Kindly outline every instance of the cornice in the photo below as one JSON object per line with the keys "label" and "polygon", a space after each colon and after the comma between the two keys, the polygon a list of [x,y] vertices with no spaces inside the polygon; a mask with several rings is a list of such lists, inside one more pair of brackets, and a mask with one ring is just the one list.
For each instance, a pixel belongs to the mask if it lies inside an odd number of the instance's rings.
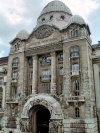
{"label": "cornice", "polygon": [[56,51],[64,49],[63,48],[63,42],[61,41],[58,42],[44,45],[31,48],[27,50],[25,50],[25,55],[27,56],[31,56],[43,54],[45,53],[43,52],[48,53]]}

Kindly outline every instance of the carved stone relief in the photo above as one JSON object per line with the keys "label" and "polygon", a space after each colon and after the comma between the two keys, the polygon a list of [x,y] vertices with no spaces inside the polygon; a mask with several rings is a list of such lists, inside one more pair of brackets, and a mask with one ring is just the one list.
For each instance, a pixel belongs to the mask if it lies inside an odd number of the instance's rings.
{"label": "carved stone relief", "polygon": [[55,31],[54,30],[51,26],[44,25],[40,27],[34,32],[34,36],[38,39],[46,38],[47,37],[51,35],[53,35],[51,34]]}

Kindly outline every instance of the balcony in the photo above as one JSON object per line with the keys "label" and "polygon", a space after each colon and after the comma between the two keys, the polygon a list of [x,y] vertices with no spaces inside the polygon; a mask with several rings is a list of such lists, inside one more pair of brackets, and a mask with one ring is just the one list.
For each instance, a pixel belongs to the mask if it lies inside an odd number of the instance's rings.
{"label": "balcony", "polygon": [[79,71],[78,70],[76,71],[72,71],[71,74],[73,76],[79,76]]}
{"label": "balcony", "polygon": [[71,59],[74,58],[78,58],[79,56],[79,52],[78,52],[74,51],[76,52],[71,52]]}
{"label": "balcony", "polygon": [[47,82],[51,80],[51,75],[43,75],[40,77],[42,82]]}
{"label": "balcony", "polygon": [[10,99],[8,99],[7,98],[6,103],[13,103],[17,104],[18,102],[18,100],[14,98]]}
{"label": "balcony", "polygon": [[85,102],[85,96],[69,96],[67,99],[68,102]]}
{"label": "balcony", "polygon": [[11,84],[12,83],[17,83],[17,78],[12,78]]}
{"label": "balcony", "polygon": [[18,67],[18,63],[12,63],[12,68],[17,68]]}
{"label": "balcony", "polygon": [[16,118],[14,117],[9,117],[7,121],[7,128],[16,128]]}

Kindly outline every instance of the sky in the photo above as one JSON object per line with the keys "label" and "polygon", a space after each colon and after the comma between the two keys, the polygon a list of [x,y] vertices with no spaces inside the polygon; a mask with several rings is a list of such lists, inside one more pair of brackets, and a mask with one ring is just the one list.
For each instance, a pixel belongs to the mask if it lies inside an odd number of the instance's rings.
{"label": "sky", "polygon": [[[30,34],[36,25],[37,19],[45,5],[49,2],[53,0],[0,0],[0,58],[2,57],[9,56],[10,46],[9,42],[15,38],[19,31],[23,30],[27,30]],[[73,15],[77,14],[83,17],[88,25],[89,25],[91,33],[92,44],[97,44],[100,39],[100,0],[60,0],[63,2],[69,7],[73,14]]]}

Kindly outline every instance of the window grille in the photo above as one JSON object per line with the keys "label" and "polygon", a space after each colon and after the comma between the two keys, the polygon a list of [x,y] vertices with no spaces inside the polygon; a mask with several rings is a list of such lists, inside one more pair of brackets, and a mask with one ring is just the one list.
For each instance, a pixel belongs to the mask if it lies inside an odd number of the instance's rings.
{"label": "window grille", "polygon": [[72,48],[71,49],[71,58],[74,57],[79,57],[79,48],[78,47],[74,47]]}

